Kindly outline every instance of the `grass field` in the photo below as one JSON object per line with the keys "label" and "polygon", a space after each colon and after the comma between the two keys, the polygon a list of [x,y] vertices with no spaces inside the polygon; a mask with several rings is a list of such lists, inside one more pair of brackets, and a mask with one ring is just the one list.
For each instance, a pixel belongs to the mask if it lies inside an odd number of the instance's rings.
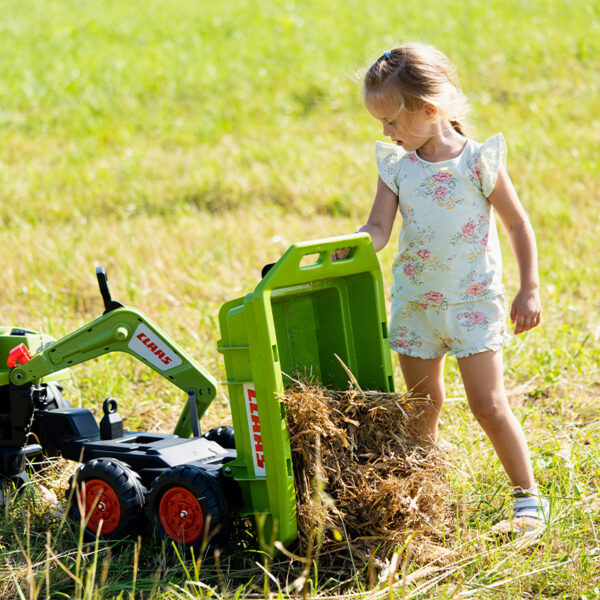
{"label": "grass field", "polygon": [[[501,541],[489,535],[490,525],[508,516],[508,486],[498,461],[469,413],[454,361],[447,365],[449,403],[443,414],[441,437],[452,445],[447,475],[463,511],[455,563],[425,572],[407,560],[403,579],[369,582],[362,573],[343,573],[336,579],[320,579],[315,565],[310,595],[415,598],[600,598],[600,271],[598,259],[600,178],[600,1],[479,0],[384,3],[368,0],[281,2],[132,1],[6,0],[0,30],[0,325],[19,325],[63,336],[101,313],[94,273],[97,264],[106,266],[114,298],[143,310],[221,381],[226,377],[216,348],[218,307],[254,288],[263,265],[277,259],[292,242],[353,232],[368,215],[377,174],[373,156],[374,139],[383,139],[379,126],[363,108],[357,74],[386,48],[411,38],[437,45],[454,60],[472,108],[472,137],[482,140],[502,130],[509,145],[508,167],[537,233],[544,321],[537,330],[515,339],[505,350],[510,401],[528,433],[537,479],[554,500],[554,522],[538,542]],[[195,567],[150,547],[78,549],[78,537],[40,497],[33,505],[18,499],[0,517],[0,598],[189,598],[293,596],[285,587],[300,566],[283,562],[269,565],[269,578],[257,559],[224,556]],[[171,430],[183,402],[180,394],[126,355],[111,355],[76,368],[71,400],[99,413],[103,398],[116,396],[129,427]],[[506,288],[514,294],[518,277],[506,236],[502,236]],[[205,427],[228,422],[228,402],[221,395],[207,413]],[[49,471],[45,485],[59,493],[69,475],[62,468]],[[379,254],[387,286],[395,248],[393,242]],[[396,365],[397,388],[403,388]]]}

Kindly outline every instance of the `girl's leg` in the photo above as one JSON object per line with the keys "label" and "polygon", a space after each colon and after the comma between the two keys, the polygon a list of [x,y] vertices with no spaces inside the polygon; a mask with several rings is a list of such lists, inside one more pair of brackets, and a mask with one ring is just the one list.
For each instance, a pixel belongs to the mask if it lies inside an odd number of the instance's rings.
{"label": "girl's leg", "polygon": [[501,351],[486,351],[464,358],[457,359],[470,407],[474,415],[490,439],[514,487],[529,489],[535,485],[527,442],[520,424],[512,412],[505,393],[503,381],[503,364]]}
{"label": "girl's leg", "polygon": [[399,354],[400,364],[408,391],[418,397],[430,397],[432,402],[423,408],[422,414],[409,421],[409,428],[425,439],[435,441],[438,433],[438,420],[445,397],[444,381],[443,376],[445,355],[432,359],[423,359]]}

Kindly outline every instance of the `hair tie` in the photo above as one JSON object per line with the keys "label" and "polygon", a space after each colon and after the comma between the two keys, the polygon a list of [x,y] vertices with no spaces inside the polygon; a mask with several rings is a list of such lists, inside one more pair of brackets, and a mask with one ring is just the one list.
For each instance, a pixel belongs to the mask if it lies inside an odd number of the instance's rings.
{"label": "hair tie", "polygon": [[387,59],[391,59],[392,55],[392,51],[390,50],[386,50],[383,54],[383,56],[387,58]]}

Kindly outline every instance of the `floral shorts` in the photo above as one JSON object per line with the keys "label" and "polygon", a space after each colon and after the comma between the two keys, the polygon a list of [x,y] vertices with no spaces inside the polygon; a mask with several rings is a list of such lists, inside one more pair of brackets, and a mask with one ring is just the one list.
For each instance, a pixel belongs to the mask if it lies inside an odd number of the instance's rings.
{"label": "floral shorts", "polygon": [[391,348],[401,354],[426,359],[434,358],[450,353],[462,358],[488,350],[499,350],[508,338],[507,333],[505,304],[503,295],[493,297],[461,303],[440,305],[415,302],[393,303],[389,334]]}

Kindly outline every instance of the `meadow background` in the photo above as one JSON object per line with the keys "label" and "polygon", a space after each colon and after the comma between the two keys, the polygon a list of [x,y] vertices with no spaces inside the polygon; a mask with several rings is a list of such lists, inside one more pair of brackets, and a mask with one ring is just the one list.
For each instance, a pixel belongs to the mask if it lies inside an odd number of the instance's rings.
{"label": "meadow background", "polygon": [[[471,135],[481,141],[501,130],[508,142],[508,168],[537,233],[544,321],[538,329],[514,339],[506,349],[507,383],[512,405],[528,432],[538,481],[554,499],[554,524],[537,543],[526,548],[489,539],[489,526],[509,514],[508,485],[495,455],[468,411],[454,360],[446,365],[450,399],[442,418],[442,438],[450,444],[448,477],[469,522],[454,543],[476,558],[428,580],[364,583],[361,574],[349,573],[325,584],[315,575],[311,596],[358,595],[415,598],[600,598],[600,444],[600,272],[598,260],[600,175],[600,3],[551,0],[430,0],[384,3],[367,0],[227,2],[149,0],[145,1],[0,0],[0,325],[20,325],[61,337],[102,313],[94,267],[105,265],[114,298],[144,311],[222,382],[226,375],[217,349],[219,306],[255,288],[262,266],[277,259],[292,242],[350,233],[366,220],[375,186],[374,140],[383,139],[380,127],[362,107],[359,79],[363,69],[389,47],[409,39],[435,44],[457,64],[463,88],[472,105]],[[245,571],[208,568],[200,573],[150,548],[82,552],[41,498],[33,507],[16,501],[0,518],[0,594],[8,598],[249,597],[266,595],[264,580],[280,596],[292,595],[278,576],[269,577],[251,560]],[[180,393],[128,356],[118,354],[76,368],[70,399],[99,413],[104,397],[114,396],[129,427],[170,431],[184,401]],[[501,235],[505,259],[505,286],[515,294],[519,277],[505,234]],[[206,415],[205,427],[229,422],[228,403],[222,393]],[[379,254],[387,287],[396,245],[393,241]],[[45,482],[58,493],[75,465],[67,465]],[[402,389],[401,373],[395,364],[397,388]],[[407,561],[405,575],[418,569]]]}

